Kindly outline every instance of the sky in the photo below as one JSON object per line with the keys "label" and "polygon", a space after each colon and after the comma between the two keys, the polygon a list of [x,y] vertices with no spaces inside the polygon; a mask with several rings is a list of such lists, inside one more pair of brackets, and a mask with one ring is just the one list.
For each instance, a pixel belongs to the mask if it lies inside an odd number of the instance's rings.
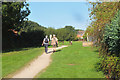
{"label": "sky", "polygon": [[65,27],[66,26],[72,26],[76,28],[74,29],[80,29],[85,30],[88,26],[90,23],[91,22],[89,18],[89,14],[90,12],[88,10],[89,7],[91,7],[89,3],[87,2],[28,2],[29,4],[29,8],[31,12],[29,16],[28,17],[29,20],[36,22],[40,25],[44,26],[45,27],[52,27],[56,29]]}

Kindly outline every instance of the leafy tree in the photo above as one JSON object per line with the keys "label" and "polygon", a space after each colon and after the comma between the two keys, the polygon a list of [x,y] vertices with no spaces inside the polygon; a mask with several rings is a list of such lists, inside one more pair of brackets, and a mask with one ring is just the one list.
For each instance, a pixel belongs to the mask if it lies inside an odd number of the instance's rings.
{"label": "leafy tree", "polygon": [[61,28],[56,30],[56,33],[59,40],[64,41],[64,40],[68,41],[75,40],[76,36],[76,33],[74,27],[70,26],[65,26],[65,28]]}
{"label": "leafy tree", "polygon": [[75,29],[75,31],[83,31],[85,30],[79,29]]}
{"label": "leafy tree", "polygon": [[106,23],[110,23],[112,18],[113,18],[116,13],[117,12],[119,3],[117,2],[95,2],[97,3],[94,2],[90,3],[94,6],[90,9],[91,11],[90,15],[91,19],[92,21],[93,19],[91,26],[92,28],[93,26],[94,31],[92,33],[94,34],[92,34],[94,38],[95,36],[95,40],[97,41],[98,44],[99,42],[99,45],[103,45],[101,42],[103,35],[104,28],[106,24]]}
{"label": "leafy tree", "polygon": [[89,31],[87,31],[91,33],[88,33],[92,35],[90,36],[92,36],[94,40],[97,45],[98,46],[99,46],[100,55],[102,53],[106,53],[107,54],[106,50],[107,48],[106,44],[101,42],[103,40],[103,36],[105,25],[110,23],[112,18],[113,18],[118,10],[118,7],[120,3],[116,2],[92,2],[91,4],[94,6],[90,9],[91,11],[90,15],[92,22],[90,26],[91,26],[91,31],[89,27]]}
{"label": "leafy tree", "polygon": [[26,32],[30,31],[28,32],[35,30],[43,30],[43,32],[46,28],[43,26],[42,26],[35,22],[31,21],[24,21],[22,25],[22,29],[21,27],[20,32]]}
{"label": "leafy tree", "polygon": [[[83,37],[85,41],[86,39],[87,41],[87,33],[89,33],[88,36],[93,36],[94,28],[92,26],[88,26],[85,32]],[[95,37],[95,36],[94,35],[94,37]]]}
{"label": "leafy tree", "polygon": [[77,37],[76,36],[75,28],[71,26],[65,26],[67,37],[66,35],[66,40],[69,41],[73,40]]}
{"label": "leafy tree", "polygon": [[60,40],[58,41],[62,41],[66,40],[66,35],[67,37],[66,30],[63,28],[58,29],[56,30],[57,38]]}
{"label": "leafy tree", "polygon": [[[29,7],[28,9],[29,4],[25,2],[3,2],[2,5],[2,18],[3,22],[2,20],[3,33],[5,31],[6,32],[10,29],[17,29],[21,26],[20,25],[23,21],[30,13]],[[26,9],[23,9],[24,8]]]}
{"label": "leafy tree", "polygon": [[50,27],[49,26],[46,30],[45,28],[45,34],[49,36],[50,34],[53,35],[51,34],[56,34],[56,30],[54,28]]}
{"label": "leafy tree", "polygon": [[21,26],[21,24],[24,20],[30,13],[30,11],[28,7],[30,5],[25,2],[3,2],[2,5],[2,38],[3,48],[2,46],[3,49],[7,48],[11,48],[10,47],[15,45],[12,43],[15,43],[13,39],[14,39],[15,36],[12,31],[8,31],[11,30],[9,29],[16,30],[18,31]]}
{"label": "leafy tree", "polygon": [[72,31],[74,31],[75,30],[73,26],[65,26],[65,29]]}

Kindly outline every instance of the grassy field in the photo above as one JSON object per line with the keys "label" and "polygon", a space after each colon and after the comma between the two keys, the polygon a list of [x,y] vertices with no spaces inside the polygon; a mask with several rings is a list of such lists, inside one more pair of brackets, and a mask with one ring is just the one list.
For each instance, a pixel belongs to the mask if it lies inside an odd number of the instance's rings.
{"label": "grassy field", "polygon": [[98,52],[96,52],[94,48],[88,47],[82,47],[82,43],[80,42],[73,42],[73,45],[63,49],[60,51],[56,52],[53,54],[52,55],[52,61],[50,65],[45,71],[39,73],[36,77],[43,78],[103,78],[105,77],[102,72],[97,72],[96,68],[95,67],[95,66],[99,59],[98,56]]}
{"label": "grassy field", "polygon": [[39,55],[41,55],[43,53],[44,49],[43,47],[39,48],[24,48],[19,51],[6,52],[2,54],[2,76],[4,77],[11,73],[15,72],[15,71],[20,69],[21,68],[29,62]]}

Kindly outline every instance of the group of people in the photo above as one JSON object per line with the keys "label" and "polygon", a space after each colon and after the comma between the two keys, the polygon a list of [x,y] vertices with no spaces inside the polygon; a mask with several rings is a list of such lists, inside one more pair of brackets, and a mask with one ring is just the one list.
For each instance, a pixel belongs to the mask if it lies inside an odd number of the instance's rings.
{"label": "group of people", "polygon": [[58,40],[56,36],[54,34],[52,38],[50,36],[51,39],[50,41],[49,39],[47,35],[46,36],[43,41],[42,45],[46,46],[45,47],[45,51],[47,55],[48,51],[48,47],[49,43],[51,41],[51,45],[53,46],[53,52],[57,51],[56,50],[57,45],[58,47]]}

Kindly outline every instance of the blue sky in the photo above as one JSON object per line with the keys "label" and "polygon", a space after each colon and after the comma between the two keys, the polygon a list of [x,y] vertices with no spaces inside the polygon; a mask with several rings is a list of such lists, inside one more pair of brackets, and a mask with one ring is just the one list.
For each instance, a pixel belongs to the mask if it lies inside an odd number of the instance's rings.
{"label": "blue sky", "polygon": [[77,29],[81,29],[85,30],[90,23],[89,17],[89,13],[88,9],[90,6],[88,2],[28,2],[29,4],[29,8],[31,12],[29,16],[28,15],[29,20],[36,22],[41,25],[47,27],[52,27],[57,29],[60,28],[64,28],[62,27],[70,25],[76,28]]}

